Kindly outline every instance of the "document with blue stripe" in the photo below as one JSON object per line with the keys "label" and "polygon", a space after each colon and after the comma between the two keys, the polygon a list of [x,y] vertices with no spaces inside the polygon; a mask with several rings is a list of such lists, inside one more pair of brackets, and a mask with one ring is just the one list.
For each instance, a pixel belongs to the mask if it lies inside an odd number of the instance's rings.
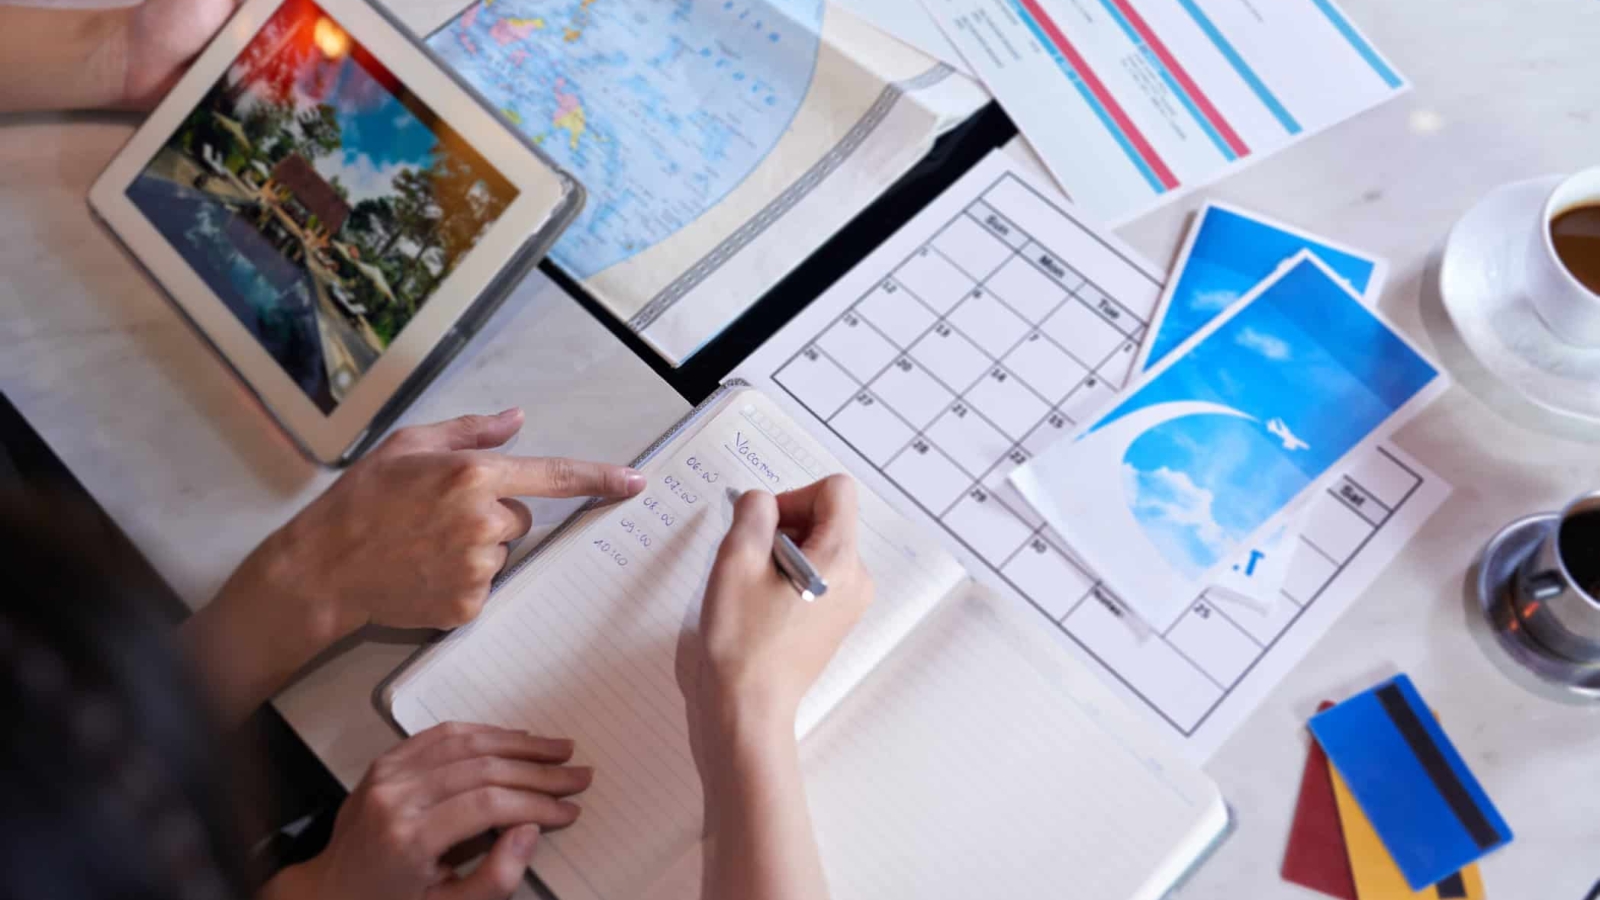
{"label": "document with blue stripe", "polygon": [[1409,84],[1333,0],[1279,0],[1268,4],[1221,0],[922,0],[971,68],[1001,103],[1062,187],[1083,210],[1110,225],[1124,221],[1188,189],[1203,185],[1404,92]]}

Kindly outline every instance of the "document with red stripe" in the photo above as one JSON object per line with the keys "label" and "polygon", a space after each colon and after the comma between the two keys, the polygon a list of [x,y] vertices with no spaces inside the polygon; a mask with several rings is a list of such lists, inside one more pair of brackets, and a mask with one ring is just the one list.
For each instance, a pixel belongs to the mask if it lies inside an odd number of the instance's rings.
{"label": "document with red stripe", "polygon": [[1332,0],[1277,0],[1271,4],[1238,0],[921,0],[959,51],[1004,107],[1069,196],[1088,213],[1107,223],[1118,224],[1186,190],[1206,183],[1406,91],[1408,83]]}

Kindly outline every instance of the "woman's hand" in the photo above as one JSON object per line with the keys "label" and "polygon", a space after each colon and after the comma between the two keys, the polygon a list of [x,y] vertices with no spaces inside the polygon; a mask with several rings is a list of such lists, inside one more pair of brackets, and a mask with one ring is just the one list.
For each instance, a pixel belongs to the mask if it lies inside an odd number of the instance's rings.
{"label": "woman's hand", "polygon": [[514,496],[627,498],[642,489],[645,478],[628,467],[563,459],[514,457],[488,451],[507,442],[522,426],[521,411],[510,410],[495,416],[473,416],[397,431],[247,557],[214,600],[183,625],[184,639],[225,721],[240,721],[325,648],[364,625],[451,628],[475,618],[487,598],[491,582],[508,557],[510,544],[531,528],[531,513]]}
{"label": "woman's hand", "polygon": [[124,62],[120,106],[149,110],[168,91],[234,12],[237,0],[143,0],[136,5],[117,11],[123,14]]}
{"label": "woman's hand", "polygon": [[[321,855],[274,878],[262,893],[264,900],[293,897],[297,900],[492,900],[509,896],[521,882],[541,831],[569,826],[579,815],[579,806],[562,798],[584,791],[593,780],[590,768],[564,766],[573,753],[572,743],[488,726],[448,723],[425,731],[378,758],[339,811],[329,844]],[[471,873],[460,877],[442,858],[454,847],[490,829],[502,829],[490,852]]]}
{"label": "woman's hand", "polygon": [[233,13],[237,0],[143,0],[131,6],[105,9],[64,9],[0,6],[0,113],[12,111],[111,108],[150,109],[167,92]]}
{"label": "woman's hand", "polygon": [[[838,474],[799,490],[775,496],[758,490],[744,493],[735,504],[733,525],[722,543],[712,570],[701,615],[703,661],[702,698],[719,718],[757,719],[792,732],[797,706],[872,599],[873,585],[857,554],[857,508],[854,481]],[[773,562],[772,547],[779,529],[790,535],[827,581],[827,593],[807,603]]]}
{"label": "woman's hand", "polygon": [[[777,496],[755,491],[744,494],[735,505],[734,522],[717,555],[701,611],[702,669],[699,710],[702,748],[705,752],[706,817],[710,850],[705,878],[706,896],[720,900],[814,900],[827,897],[827,888],[808,814],[794,731],[797,706],[870,602],[874,587],[857,554],[857,510],[854,483],[844,476],[833,476],[803,489]],[[806,603],[772,561],[773,541],[779,529],[791,535],[829,584],[825,595]]]}
{"label": "woman's hand", "polygon": [[554,458],[516,457],[487,451],[508,441],[522,426],[522,413],[514,408],[495,416],[471,416],[397,431],[250,555],[224,590],[240,589],[297,606],[320,620],[332,640],[369,623],[397,627],[454,628],[474,618],[486,600],[492,580],[508,559],[509,545],[531,529],[532,515],[514,496],[628,498],[644,487],[644,476],[623,466]]}

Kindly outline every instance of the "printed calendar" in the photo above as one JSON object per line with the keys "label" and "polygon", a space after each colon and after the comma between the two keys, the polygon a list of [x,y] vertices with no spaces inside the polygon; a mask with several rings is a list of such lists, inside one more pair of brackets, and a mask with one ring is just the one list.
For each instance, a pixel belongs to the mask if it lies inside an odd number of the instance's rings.
{"label": "printed calendar", "polygon": [[1448,495],[1450,486],[1402,451],[1386,444],[1356,461],[1333,488],[1312,502],[1278,602],[1261,609],[1202,594],[1170,622],[1136,623],[1094,577],[1093,560],[1078,559],[1007,481],[1009,472],[1106,405],[1125,386],[1162,289],[1162,279],[1118,240],[1078,219],[1064,198],[996,154],[975,168],[750,358],[735,374],[765,389],[800,420],[821,423],[814,431],[860,477],[901,509],[936,528],[973,573],[1035,609],[1064,642],[1203,759],[1371,581]]}

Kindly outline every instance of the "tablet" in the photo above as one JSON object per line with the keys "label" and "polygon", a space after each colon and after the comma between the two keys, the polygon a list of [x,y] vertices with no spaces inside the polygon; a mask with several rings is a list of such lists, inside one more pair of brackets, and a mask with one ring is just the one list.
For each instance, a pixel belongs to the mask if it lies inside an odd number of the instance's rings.
{"label": "tablet", "polygon": [[583,188],[507,124],[391,17],[365,0],[247,0],[91,188],[89,204],[303,449],[324,464],[346,464],[373,443],[554,241],[582,206]]}

